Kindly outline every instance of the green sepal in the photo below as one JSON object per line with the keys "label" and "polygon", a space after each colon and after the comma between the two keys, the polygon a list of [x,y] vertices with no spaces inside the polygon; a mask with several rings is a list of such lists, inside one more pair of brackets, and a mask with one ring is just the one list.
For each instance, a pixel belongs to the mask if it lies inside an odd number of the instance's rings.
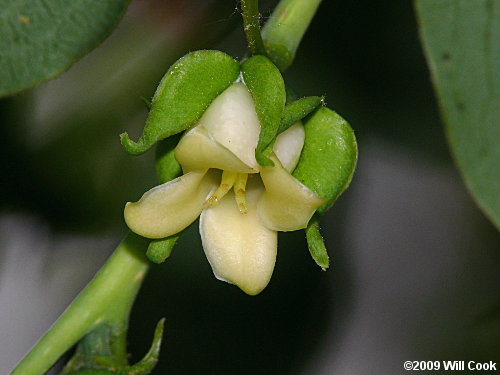
{"label": "green sepal", "polygon": [[329,266],[329,257],[324,242],[323,238],[320,232],[319,223],[319,219],[318,215],[314,215],[308,224],[307,228],[305,230],[307,242],[310,254],[314,261],[325,271]]}
{"label": "green sepal", "polygon": [[165,239],[152,240],[149,245],[147,250],[146,255],[150,261],[157,264],[161,264],[171,255],[173,248],[177,241],[180,236],[181,231],[180,233],[164,238]]}
{"label": "green sepal", "polygon": [[158,141],[166,138],[185,130],[196,123],[214,99],[233,83],[238,77],[240,70],[240,64],[230,56],[220,51],[208,50],[202,50],[189,53],[173,64],[161,81],[152,100],[152,106],[142,135],[137,142],[131,141],[127,133],[121,134],[121,142],[126,151],[133,155],[142,154]]}
{"label": "green sepal", "polygon": [[320,106],[323,102],[323,98],[315,96],[301,98],[291,103],[286,105],[281,119],[279,128],[277,133],[279,134],[287,129],[296,122],[304,118],[315,109]]}
{"label": "green sepal", "polygon": [[262,166],[274,166],[274,164],[266,155],[265,151],[267,147],[273,140],[277,134],[283,113],[286,100],[286,93],[284,81],[278,68],[267,58],[261,55],[256,55],[245,61],[242,65],[242,72],[244,81],[250,92],[255,103],[256,110],[261,127],[259,138],[255,153],[257,162]]}
{"label": "green sepal", "polygon": [[[156,161],[155,165],[157,178],[159,183],[162,184],[172,180],[176,178],[182,174],[182,168],[175,158],[175,149],[180,139],[180,135],[176,135],[158,142],[156,150]],[[158,264],[162,263],[170,256],[174,246],[182,231],[181,232],[163,239],[153,240],[150,243],[147,250],[146,255],[151,262]]]}
{"label": "green sepal", "polygon": [[263,153],[266,157],[270,155],[277,137],[278,135],[286,130],[292,125],[296,122],[304,118],[313,111],[320,105],[323,103],[323,98],[314,96],[309,97],[305,97],[297,100],[291,103],[286,105],[283,114],[278,131],[275,137],[272,141],[266,148]]}
{"label": "green sepal", "polygon": [[304,146],[297,166],[292,173],[294,177],[321,197],[327,200],[317,211],[321,215],[332,206],[335,201],[349,185],[356,167],[358,151],[355,135],[351,127],[340,115],[325,107],[321,107],[305,121],[305,137]]}
{"label": "green sepal", "polygon": [[182,174],[182,168],[175,158],[175,149],[180,139],[180,135],[175,135],[177,136],[170,137],[161,141],[157,144],[155,159],[155,166],[157,178],[159,184],[163,184],[176,178]]}

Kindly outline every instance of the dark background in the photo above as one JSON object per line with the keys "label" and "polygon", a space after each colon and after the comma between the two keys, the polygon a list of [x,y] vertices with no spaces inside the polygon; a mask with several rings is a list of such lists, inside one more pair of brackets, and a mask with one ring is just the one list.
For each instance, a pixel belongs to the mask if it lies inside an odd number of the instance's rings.
{"label": "dark background", "polygon": [[[324,1],[305,37],[293,65],[285,75],[286,82],[301,95],[326,95],[328,105],[347,119],[357,134],[360,152],[359,166],[350,188],[323,220],[323,230],[332,261],[330,269],[323,273],[310,259],[302,232],[280,234],[277,264],[270,284],[260,296],[250,298],[234,287],[216,280],[202,251],[196,223],[183,237],[166,263],[152,268],[132,312],[129,344],[133,362],[141,357],[148,347],[157,320],[167,317],[163,353],[155,374],[255,374],[400,374],[404,360],[494,360],[500,365],[500,313],[499,238],[496,230],[476,207],[450,157],[419,38],[416,18],[411,1],[392,0],[383,2],[359,1]],[[147,113],[139,97],[150,97],[169,65],[190,50],[216,48],[241,58],[246,51],[240,16],[234,1],[185,1],[135,0],[118,29],[105,42],[60,77],[24,93],[0,101],[1,130],[0,271],[0,373],[8,372],[98,269],[126,231],[122,216],[123,202],[135,200],[155,183],[152,153],[131,158],[120,148],[118,134],[127,129],[134,139],[140,132]],[[262,1],[263,21],[269,16],[275,1]]]}

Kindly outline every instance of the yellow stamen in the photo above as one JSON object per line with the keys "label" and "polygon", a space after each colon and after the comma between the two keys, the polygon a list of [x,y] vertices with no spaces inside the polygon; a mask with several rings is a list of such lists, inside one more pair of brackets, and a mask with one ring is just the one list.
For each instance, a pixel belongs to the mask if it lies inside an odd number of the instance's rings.
{"label": "yellow stamen", "polygon": [[223,171],[221,179],[221,184],[211,196],[206,200],[205,205],[210,206],[217,204],[227,193],[233,186],[237,177],[237,173],[233,172]]}
{"label": "yellow stamen", "polygon": [[239,210],[241,214],[246,214],[248,211],[245,192],[246,192],[246,186],[248,174],[244,173],[239,173],[236,178],[234,185],[234,189],[236,202]]}

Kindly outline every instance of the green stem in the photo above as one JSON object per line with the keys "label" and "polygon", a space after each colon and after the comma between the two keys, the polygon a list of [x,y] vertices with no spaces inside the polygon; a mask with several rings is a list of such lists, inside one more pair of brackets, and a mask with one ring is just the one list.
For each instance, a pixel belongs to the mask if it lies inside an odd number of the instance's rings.
{"label": "green stem", "polygon": [[241,5],[244,28],[250,53],[253,55],[259,54],[262,55],[266,55],[266,53],[260,31],[259,19],[260,15],[259,16],[258,0],[241,0]]}
{"label": "green stem", "polygon": [[133,301],[148,269],[149,266],[144,254],[149,242],[133,234],[129,234],[94,278],[69,306],[55,323],[11,373],[11,375],[42,375],[72,346],[98,325],[105,322],[120,324],[126,324]]}
{"label": "green stem", "polygon": [[271,59],[281,71],[286,70],[292,63],[298,46],[310,23],[321,1],[322,0],[281,0],[273,12],[270,18],[263,28],[262,35],[267,53]]}

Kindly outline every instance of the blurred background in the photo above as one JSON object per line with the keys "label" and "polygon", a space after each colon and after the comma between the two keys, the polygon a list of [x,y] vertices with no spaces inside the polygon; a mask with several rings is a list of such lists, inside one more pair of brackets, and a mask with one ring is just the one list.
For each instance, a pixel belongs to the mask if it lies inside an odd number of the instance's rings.
{"label": "blurred background", "polygon": [[[411,1],[389,0],[382,4],[368,0],[323,2],[303,42],[293,65],[285,75],[286,82],[301,95],[326,95],[328,106],[347,118],[357,134],[360,152],[359,166],[350,188],[324,218],[322,228],[332,260],[331,268],[323,273],[309,257],[303,232],[280,233],[277,265],[270,285],[257,297],[246,296],[235,287],[216,280],[203,253],[196,224],[183,236],[167,263],[153,266],[132,312],[129,345],[132,361],[139,360],[147,349],[157,320],[167,317],[162,359],[153,374],[194,374],[198,373],[239,374],[400,374],[404,360],[455,360],[496,361],[500,367],[500,239],[497,232],[475,205],[451,160],[418,36],[418,30]],[[236,1],[134,0],[120,25],[107,40],[60,77],[21,94],[0,100],[1,137],[0,269],[0,373],[7,373],[39,338],[100,267],[127,231],[121,214],[125,201],[133,201],[155,184],[152,152],[139,157],[128,156],[120,147],[118,135],[126,129],[134,140],[140,133],[148,113],[140,97],[151,97],[159,80],[173,62],[187,52],[202,48],[219,49],[241,59],[246,48]],[[261,1],[263,19],[269,16],[276,1]]]}

